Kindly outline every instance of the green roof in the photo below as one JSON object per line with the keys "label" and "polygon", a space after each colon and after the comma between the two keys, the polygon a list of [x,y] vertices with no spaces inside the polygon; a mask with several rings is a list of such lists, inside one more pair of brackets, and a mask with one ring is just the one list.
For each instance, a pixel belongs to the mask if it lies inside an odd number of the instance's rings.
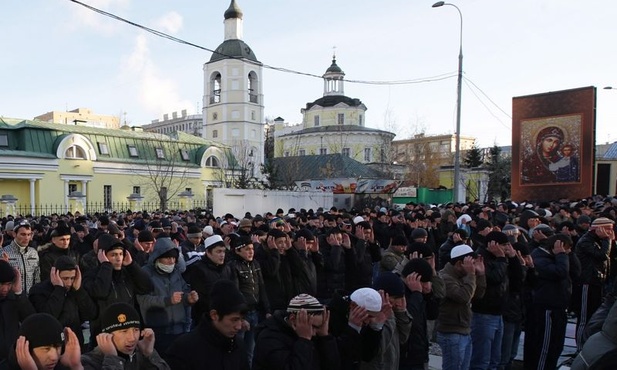
{"label": "green roof", "polygon": [[339,154],[314,155],[286,157],[282,157],[271,159],[276,176],[275,177],[282,183],[276,185],[289,185],[296,181],[325,179],[328,178],[370,178],[374,179],[387,178],[389,177],[349,157]]}
{"label": "green roof", "polygon": [[[142,163],[156,159],[156,148],[164,148],[166,158],[173,158],[179,162],[184,162],[188,166],[195,166],[200,164],[201,157],[197,156],[198,151],[203,154],[208,147],[215,146],[225,150],[229,149],[215,142],[181,132],[166,134],[120,129],[111,129],[51,123],[33,120],[27,120],[4,118],[0,118],[0,132],[8,135],[9,147],[0,151],[2,155],[50,158],[56,158],[56,151],[60,142],[70,134],[80,134],[87,138],[93,145],[99,161]],[[131,156],[129,152],[129,145],[137,150],[138,156]],[[102,143],[107,146],[108,154],[104,154],[101,148]],[[183,159],[181,153],[184,149],[188,155],[188,161]]]}

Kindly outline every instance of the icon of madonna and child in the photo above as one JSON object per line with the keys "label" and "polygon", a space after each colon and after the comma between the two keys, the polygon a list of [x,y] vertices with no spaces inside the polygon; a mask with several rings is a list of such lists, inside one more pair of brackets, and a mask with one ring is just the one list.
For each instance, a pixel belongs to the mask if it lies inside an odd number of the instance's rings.
{"label": "icon of madonna and child", "polygon": [[567,140],[567,131],[556,125],[550,125],[539,130],[534,140],[530,137],[526,145],[522,143],[523,146],[521,155],[522,163],[522,169],[521,184],[529,185],[536,184],[564,183],[579,182],[580,178],[580,166],[577,145]]}

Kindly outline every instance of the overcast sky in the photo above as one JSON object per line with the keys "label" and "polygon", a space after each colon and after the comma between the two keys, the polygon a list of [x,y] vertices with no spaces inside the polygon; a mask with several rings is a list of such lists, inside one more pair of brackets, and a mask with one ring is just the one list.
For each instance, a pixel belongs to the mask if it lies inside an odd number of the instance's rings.
{"label": "overcast sky", "polygon": [[[456,76],[459,46],[459,15],[454,7],[432,8],[433,0],[312,0],[237,0],[244,13],[244,38],[262,63],[322,76],[331,61],[334,46],[339,64],[349,80],[375,81],[432,80],[434,76],[452,77],[429,82],[401,85],[345,84],[345,95],[361,99],[368,108],[366,126],[393,131],[400,140],[420,131],[429,134],[454,133],[456,112]],[[119,115],[131,125],[143,125],[174,111],[200,112],[203,93],[203,64],[212,56],[209,52],[160,38],[137,28],[103,16],[67,0],[10,0],[0,2],[2,20],[0,71],[0,116],[29,119],[49,111],[89,107],[97,114]],[[617,90],[604,90],[603,86],[617,86],[617,2],[594,0],[460,0],[455,3],[463,13],[464,80],[461,135],[478,137],[480,146],[511,145],[511,97],[588,86],[597,86],[597,143],[616,141]],[[87,4],[213,50],[223,41],[223,14],[230,0],[82,0]],[[301,122],[300,108],[323,95],[322,79],[264,69],[265,116],[272,118],[280,116],[292,124]]]}

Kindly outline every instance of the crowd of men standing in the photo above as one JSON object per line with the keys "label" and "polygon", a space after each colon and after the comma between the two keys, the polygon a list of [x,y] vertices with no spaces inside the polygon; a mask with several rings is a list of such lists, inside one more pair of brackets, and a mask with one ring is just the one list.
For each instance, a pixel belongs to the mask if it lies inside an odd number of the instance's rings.
{"label": "crowd of men standing", "polygon": [[0,369],[106,368],[131,369],[380,369],[427,370],[431,341],[441,346],[443,369],[510,369],[517,354],[523,329],[525,369],[556,369],[564,344],[568,315],[576,315],[578,356],[571,365],[573,369],[600,368],[602,363],[615,364],[617,341],[617,309],[612,309],[615,296],[615,226],[617,200],[609,198],[545,203],[449,204],[437,207],[409,203],[404,209],[326,210],[281,210],[265,214],[215,217],[207,212],[116,212],[103,214],[5,218],[2,222],[0,273]]}

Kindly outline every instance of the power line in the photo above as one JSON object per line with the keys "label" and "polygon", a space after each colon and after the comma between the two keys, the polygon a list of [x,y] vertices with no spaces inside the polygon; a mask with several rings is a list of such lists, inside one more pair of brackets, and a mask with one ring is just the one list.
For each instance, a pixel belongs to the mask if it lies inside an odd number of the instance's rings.
{"label": "power line", "polygon": [[[145,26],[121,17],[112,13],[102,10],[77,0],[68,0],[74,3],[82,6],[90,10],[99,14],[130,25],[138,28],[159,37],[175,42],[206,51],[231,59],[242,59],[242,58],[225,54],[217,51],[173,36],[163,32]],[[383,81],[357,80],[350,80],[346,79],[345,82],[351,83],[371,85],[405,85],[434,82],[452,78],[457,76],[457,72],[449,72],[440,75],[424,77],[414,79]],[[281,72],[322,79],[322,76],[311,73],[299,71],[282,67],[273,66],[245,59],[244,62],[265,68]]]}
{"label": "power line", "polygon": [[470,90],[472,93],[478,100],[487,110],[495,119],[501,123],[501,125],[508,129],[511,129],[511,127],[506,125],[498,116],[494,114],[492,110],[485,104],[471,87],[468,82],[468,79],[465,79],[464,81],[466,85],[470,88]]}
{"label": "power line", "polygon": [[498,105],[480,88],[471,80],[465,76],[464,75],[464,79],[470,83],[479,91],[498,109],[505,115],[509,118],[512,119],[512,117]]}

